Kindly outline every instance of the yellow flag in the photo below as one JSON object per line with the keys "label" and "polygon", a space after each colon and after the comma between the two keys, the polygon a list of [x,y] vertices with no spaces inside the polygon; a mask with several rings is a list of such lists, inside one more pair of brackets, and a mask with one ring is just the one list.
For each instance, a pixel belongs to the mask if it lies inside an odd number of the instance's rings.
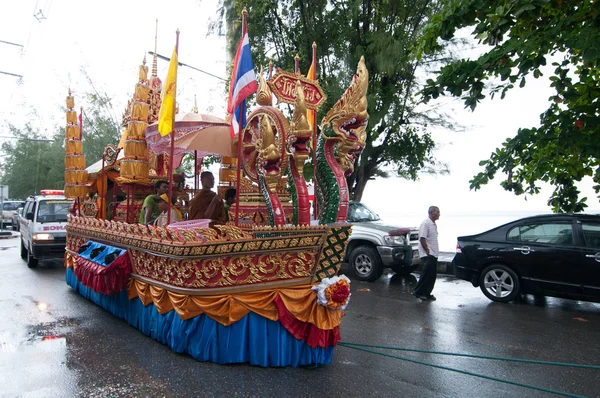
{"label": "yellow flag", "polygon": [[[315,129],[314,128],[316,121],[316,111],[309,109],[307,113],[307,119],[310,125],[311,129]],[[312,80],[316,80],[316,68],[315,61],[314,58],[307,74],[307,78]]]}
{"label": "yellow flag", "polygon": [[163,92],[163,98],[159,114],[158,130],[161,136],[165,136],[172,132],[174,127],[174,123],[176,100],[176,86],[178,61],[176,48],[175,48],[172,55],[166,81]]}

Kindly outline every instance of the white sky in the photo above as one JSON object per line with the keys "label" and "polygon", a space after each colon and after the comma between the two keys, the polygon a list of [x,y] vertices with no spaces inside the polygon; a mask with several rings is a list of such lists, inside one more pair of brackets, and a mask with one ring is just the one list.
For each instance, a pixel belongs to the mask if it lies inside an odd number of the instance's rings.
{"label": "white sky", "polygon": [[[155,22],[158,17],[158,53],[170,57],[175,43],[175,29],[181,29],[179,55],[180,61],[224,78],[226,74],[224,37],[207,36],[207,19],[215,17],[217,0],[140,1],[34,0],[0,0],[0,40],[25,45],[24,50],[0,42],[0,70],[23,75],[23,83],[18,85],[15,77],[0,74],[0,136],[8,135],[7,123],[22,126],[26,120],[45,131],[51,131],[54,125],[63,123],[64,114],[61,110],[69,86],[74,94],[77,107],[87,105],[81,94],[92,90],[79,70],[82,66],[86,68],[97,89],[110,94],[118,121],[136,83],[138,67],[146,51],[153,51]],[[425,216],[429,204],[439,205],[443,213],[534,212],[549,211],[546,202],[551,190],[546,188],[541,194],[526,200],[500,189],[498,178],[477,192],[470,191],[468,181],[482,168],[477,165],[509,136],[514,136],[519,127],[537,126],[551,92],[547,82],[530,79],[524,89],[513,89],[504,100],[485,100],[474,113],[463,109],[462,103],[455,101],[452,107],[455,119],[468,128],[466,132],[436,131],[433,136],[439,146],[435,157],[450,164],[450,176],[423,176],[416,182],[393,179],[369,181],[363,200],[386,218],[407,214]],[[197,94],[199,111],[224,117],[227,98],[223,82],[188,68],[180,67],[178,81],[178,103],[182,111],[190,111]],[[588,180],[581,188],[588,197],[589,211],[600,212],[600,207]],[[168,66],[166,61],[158,60],[158,75],[164,81]],[[40,8],[47,19],[39,21],[32,15]],[[152,58],[147,54],[147,64],[151,69]]]}

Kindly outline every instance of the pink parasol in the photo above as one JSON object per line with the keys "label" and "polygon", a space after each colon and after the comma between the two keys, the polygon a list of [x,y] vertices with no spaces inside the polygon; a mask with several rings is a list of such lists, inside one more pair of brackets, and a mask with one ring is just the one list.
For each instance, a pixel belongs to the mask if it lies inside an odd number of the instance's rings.
{"label": "pink parasol", "polygon": [[[197,113],[189,113],[175,115],[174,159],[179,159],[186,153],[194,153],[196,150],[199,156],[210,154],[226,156],[234,156],[231,148],[230,127],[230,123],[215,116]],[[146,128],[146,139],[148,148],[156,154],[170,154],[170,147],[171,139],[170,135],[162,137],[158,131],[158,124],[154,123]]]}

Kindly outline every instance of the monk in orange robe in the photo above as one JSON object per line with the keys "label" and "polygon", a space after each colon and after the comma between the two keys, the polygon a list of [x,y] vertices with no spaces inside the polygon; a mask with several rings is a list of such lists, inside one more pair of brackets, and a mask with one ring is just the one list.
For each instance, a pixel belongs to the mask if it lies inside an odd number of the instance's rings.
{"label": "monk in orange robe", "polygon": [[211,225],[218,224],[224,224],[227,220],[227,218],[223,201],[218,194],[212,191],[214,184],[214,177],[212,173],[208,171],[204,171],[200,177],[202,188],[190,202],[189,213],[188,220],[199,219],[211,219]]}

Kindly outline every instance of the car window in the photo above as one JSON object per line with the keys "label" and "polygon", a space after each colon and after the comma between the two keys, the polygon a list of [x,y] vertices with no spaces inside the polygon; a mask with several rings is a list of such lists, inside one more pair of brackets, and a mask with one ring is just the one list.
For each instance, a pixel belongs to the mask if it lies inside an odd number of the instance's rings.
{"label": "car window", "polygon": [[26,203],[23,213],[24,217],[28,212],[32,212],[32,201],[30,201]]}
{"label": "car window", "polygon": [[347,220],[349,222],[376,221],[380,219],[376,213],[375,213],[366,206],[361,203],[351,202],[353,203],[349,203],[349,207],[348,211]]}
{"label": "car window", "polygon": [[24,204],[22,203],[24,202],[4,202],[3,206],[3,210],[6,211],[15,211]]}
{"label": "car window", "polygon": [[69,200],[59,200],[46,200],[40,202],[37,214],[37,221],[42,223],[47,222],[63,222],[67,221],[67,217],[69,213],[69,208],[72,202]]}
{"label": "car window", "polygon": [[569,223],[542,223],[538,224],[529,224],[517,226],[508,231],[507,238],[510,241],[515,241],[525,243],[542,243],[560,245],[573,245],[573,240],[572,225]]}
{"label": "car window", "polygon": [[589,247],[600,248],[600,224],[591,223],[587,222],[581,222],[584,237],[585,245]]}

